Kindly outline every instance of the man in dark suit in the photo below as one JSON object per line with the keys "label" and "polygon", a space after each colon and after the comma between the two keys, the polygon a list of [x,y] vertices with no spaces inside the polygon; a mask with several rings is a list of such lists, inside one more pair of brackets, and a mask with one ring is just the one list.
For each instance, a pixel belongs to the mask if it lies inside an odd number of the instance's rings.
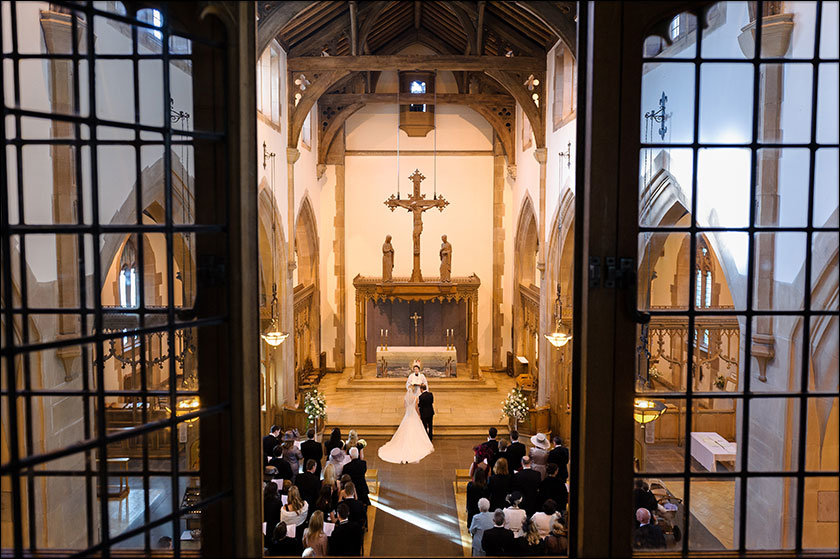
{"label": "man in dark suit", "polygon": [[421,384],[421,393],[418,399],[418,406],[419,412],[422,422],[430,440],[433,440],[433,418],[435,413],[433,405],[434,399],[433,394],[427,390],[427,384]]}
{"label": "man in dark suit", "polygon": [[517,430],[512,430],[510,433],[511,444],[507,447],[506,454],[509,461],[509,465],[512,469],[512,470],[517,472],[521,470],[521,459],[527,454],[527,450],[524,444],[519,441],[519,434]]}
{"label": "man in dark suit", "polygon": [[355,488],[358,500],[366,505],[370,505],[369,494],[369,490],[365,476],[367,469],[366,461],[359,459],[359,448],[353,447],[349,449],[350,462],[344,465],[342,473],[350,476]]}
{"label": "man in dark suit", "polygon": [[262,438],[263,455],[266,459],[270,459],[273,455],[274,447],[278,444],[281,431],[280,427],[276,425],[272,425],[270,428],[270,433]]}
{"label": "man in dark suit", "polygon": [[345,502],[340,502],[337,508],[338,520],[331,535],[328,539],[328,555],[333,556],[361,556],[363,545],[363,529],[357,524],[349,520],[349,508]]}
{"label": "man in dark suit", "polygon": [[548,453],[547,460],[548,463],[556,463],[559,469],[559,477],[563,482],[567,481],[568,477],[569,449],[563,445],[562,438],[556,435],[553,440],[555,447]]}
{"label": "man in dark suit", "polygon": [[355,523],[364,528],[367,524],[367,505],[358,499],[356,487],[353,481],[349,481],[344,486],[344,491],[345,497],[340,502],[345,504],[348,508],[350,521]]}
{"label": "man in dark suit", "polygon": [[549,463],[547,466],[547,473],[546,478],[542,480],[539,486],[539,490],[537,508],[541,508],[546,500],[552,499],[557,505],[558,510],[565,511],[568,500],[568,492],[566,488],[565,483],[559,476],[559,469],[556,463]]}
{"label": "man in dark suit", "polygon": [[307,440],[301,443],[300,448],[303,459],[303,463],[306,464],[308,460],[313,459],[316,463],[316,467],[315,474],[320,478],[321,470],[321,461],[323,457],[323,448],[321,444],[314,440],[316,433],[314,429],[309,429],[307,432]]}
{"label": "man in dark suit", "polygon": [[316,472],[316,464],[314,460],[310,459],[305,462],[305,471],[297,475],[295,480],[295,484],[298,488],[301,496],[309,505],[310,515],[315,509],[315,504],[318,498],[322,484],[320,478]]}
{"label": "man in dark suit", "polygon": [[492,472],[493,467],[499,454],[499,443],[497,439],[498,430],[494,427],[491,427],[488,432],[488,438],[482,445],[486,447],[489,451],[488,466],[490,471]]}
{"label": "man in dark suit", "polygon": [[487,556],[500,556],[512,554],[514,552],[513,548],[515,544],[514,539],[514,535],[512,531],[504,528],[505,518],[504,513],[501,509],[497,509],[493,516],[494,527],[484,531],[482,538],[482,548]]}
{"label": "man in dark suit", "polygon": [[663,531],[659,526],[651,522],[651,515],[649,510],[645,508],[639,508],[636,513],[636,518],[639,524],[634,535],[634,547],[637,549],[658,549],[666,547],[666,542]]}
{"label": "man in dark suit", "polygon": [[538,493],[541,480],[541,476],[538,471],[531,469],[531,462],[530,457],[526,456],[521,459],[522,469],[513,476],[511,484],[511,491],[516,490],[522,493],[523,499],[522,508],[526,510],[528,517],[530,517],[537,511],[538,505]]}
{"label": "man in dark suit", "polygon": [[273,466],[277,469],[277,475],[279,479],[287,480],[291,480],[293,476],[290,463],[282,458],[282,447],[279,445],[275,445],[273,452],[273,458],[269,459],[268,465]]}

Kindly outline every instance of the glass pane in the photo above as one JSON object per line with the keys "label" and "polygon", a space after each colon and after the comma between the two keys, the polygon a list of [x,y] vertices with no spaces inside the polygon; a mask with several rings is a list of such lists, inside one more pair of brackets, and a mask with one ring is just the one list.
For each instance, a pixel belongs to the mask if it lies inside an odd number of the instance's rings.
{"label": "glass pane", "polygon": [[[741,468],[741,451],[738,447],[740,426],[738,422],[739,413],[737,408],[741,405],[741,400],[734,398],[708,398],[696,397],[693,404],[690,453],[691,457],[691,471],[700,473],[705,472],[738,472]],[[719,392],[714,385],[714,376],[704,372],[702,376],[698,373],[694,376],[695,392]]]}
{"label": "glass pane", "polygon": [[[799,392],[801,388],[802,354],[802,336],[803,320],[801,316],[782,316],[766,315],[752,317],[752,342],[750,350],[752,358],[750,390],[754,392]],[[788,332],[785,338],[780,337],[780,332]]]}
{"label": "glass pane", "polygon": [[745,2],[726,1],[717,3],[707,9],[706,16],[708,26],[702,30],[702,39],[701,56],[705,58],[726,58],[741,59],[745,58],[744,48],[750,53],[746,56],[752,56],[753,44],[754,40],[750,30],[745,33],[740,30],[750,23],[750,17]]}
{"label": "glass pane", "polygon": [[[635,479],[633,490],[634,514],[636,521],[636,529],[633,535],[633,550],[644,551],[656,547],[656,542],[643,530],[639,530],[639,518],[644,519],[649,513],[652,517],[650,523],[659,527],[664,535],[664,550],[679,550],[685,530],[686,515],[682,496],[684,492],[682,479],[668,478],[647,477]],[[647,513],[638,511],[643,508]],[[660,539],[659,545],[663,544]]]}
{"label": "glass pane", "polygon": [[837,8],[840,7],[840,2],[836,1],[827,1],[822,3],[822,12],[820,49],[819,53],[821,58],[838,58],[838,34],[836,31],[840,26],[840,10]]}
{"label": "glass pane", "polygon": [[[802,521],[803,525],[803,548],[827,550],[829,553],[836,552],[838,545],[838,478],[834,476],[829,478],[805,478],[804,508]],[[838,470],[838,465],[835,461],[833,470]]]}
{"label": "glass pane", "polygon": [[[700,71],[700,121],[699,140],[704,143],[746,143],[751,141],[752,135],[753,86],[754,72],[751,64],[727,63],[702,63]],[[731,91],[738,91],[739,95],[732,95]]]}
{"label": "glass pane", "polygon": [[788,471],[798,469],[798,450],[799,400],[794,398],[757,398],[750,401],[750,421],[748,466],[751,471],[767,472],[774,471]]}
{"label": "glass pane", "polygon": [[815,156],[814,197],[813,226],[818,227],[838,227],[838,197],[840,193],[837,187],[840,182],[840,178],[838,158],[838,147],[817,149]]}
{"label": "glass pane", "polygon": [[686,387],[688,337],[688,317],[671,317],[655,316],[645,328],[640,328],[640,342],[637,369],[637,391],[643,392],[654,391],[684,391]]}
{"label": "glass pane", "polygon": [[838,71],[839,63],[821,63],[819,67],[818,100],[817,109],[817,130],[816,139],[819,144],[837,144],[840,137],[838,131],[840,127],[838,110],[838,88],[840,88],[840,75]]}
{"label": "glass pane", "polygon": [[840,418],[838,414],[838,398],[808,398],[806,460],[806,470],[813,471],[836,472],[838,468],[838,425],[840,425]]}
{"label": "glass pane", "polygon": [[689,550],[718,551],[736,548],[735,533],[737,529],[736,496],[736,478],[711,479],[707,478],[693,478],[690,483]]}
{"label": "glass pane", "polygon": [[754,310],[798,310],[803,308],[804,290],[804,274],[806,243],[806,234],[798,232],[779,232],[777,233],[757,233],[754,237],[754,254],[756,266],[753,303]]}
{"label": "glass pane", "polygon": [[751,550],[790,549],[795,548],[795,528],[797,521],[796,504],[797,482],[796,478],[780,477],[772,478],[758,477],[747,480],[747,501],[745,510],[747,517],[746,549]]}
{"label": "glass pane", "polygon": [[690,63],[670,63],[666,64],[648,63],[643,66],[641,108],[641,141],[647,143],[684,143],[693,141],[694,81],[694,65]]}
{"label": "glass pane", "polygon": [[781,149],[765,148],[757,150],[756,177],[756,226],[804,227],[807,223],[808,185],[809,178],[810,152],[805,148],[787,148]]}
{"label": "glass pane", "polygon": [[641,233],[639,237],[639,251],[640,255],[638,301],[639,309],[688,309],[688,284],[690,276],[689,237],[688,233]]}
{"label": "glass pane", "polygon": [[698,213],[696,220],[699,226],[730,227],[747,227],[749,219],[750,193],[750,150],[733,148],[707,148],[699,150],[698,159],[697,209]]}
{"label": "glass pane", "polygon": [[789,64],[761,64],[761,72],[758,137],[760,141],[770,143],[808,143],[810,139],[812,106],[812,84],[813,66],[809,64]]}
{"label": "glass pane", "polygon": [[817,310],[825,310],[838,311],[838,299],[836,295],[838,291],[838,276],[840,276],[840,269],[837,264],[837,248],[840,243],[840,233],[834,232],[820,232],[813,235],[811,251],[811,265],[812,283],[811,308]]}
{"label": "glass pane", "polygon": [[654,473],[672,473],[683,472],[685,465],[685,401],[681,399],[660,399],[644,397],[637,397],[633,417],[635,424],[634,455],[637,472]]}
{"label": "glass pane", "polygon": [[640,161],[640,191],[639,222],[640,226],[657,227],[686,226],[691,225],[686,215],[691,207],[691,193],[693,162],[691,149],[672,149],[650,148],[641,150]]}

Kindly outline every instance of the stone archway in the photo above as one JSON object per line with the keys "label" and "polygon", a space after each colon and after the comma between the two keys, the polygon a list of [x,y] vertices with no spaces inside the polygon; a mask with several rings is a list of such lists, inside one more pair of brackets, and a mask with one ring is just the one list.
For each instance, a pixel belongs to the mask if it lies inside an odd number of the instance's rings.
{"label": "stone archway", "polygon": [[[533,378],[535,384],[538,377],[538,338],[540,330],[540,297],[539,274],[537,267],[537,262],[539,247],[539,230],[533,204],[530,197],[526,196],[521,206],[514,243],[514,255],[512,343],[515,364],[519,357],[526,359],[528,364],[528,371]],[[534,397],[538,386],[534,388]]]}
{"label": "stone archway", "polygon": [[[260,276],[260,333],[267,328],[271,320],[271,304],[273,285],[276,284],[280,330],[287,333],[291,331],[293,302],[291,298],[292,288],[290,276],[287,272],[288,262],[283,222],[279,209],[265,178],[259,184],[258,205],[259,218],[258,237]],[[267,425],[278,422],[284,404],[294,401],[293,353],[294,345],[292,339],[288,340],[274,349],[260,339],[260,397],[263,426],[263,431],[267,431]],[[272,229],[274,235],[273,242],[274,250],[272,255]]]}
{"label": "stone archway", "polygon": [[[547,258],[543,300],[542,305],[546,318],[545,322],[547,332],[553,332],[556,325],[556,319],[559,311],[566,333],[571,332],[572,320],[574,249],[574,213],[575,195],[567,186],[559,204],[552,225]],[[571,344],[556,349],[550,344],[546,344],[546,352],[544,357],[546,385],[544,391],[548,396],[548,403],[550,407],[552,432],[568,441],[571,431]],[[559,286],[561,296],[559,308],[556,303]]]}
{"label": "stone archway", "polygon": [[297,266],[293,275],[294,291],[294,346],[295,350],[294,369],[296,373],[296,392],[303,381],[319,368],[320,344],[320,299],[319,238],[315,213],[308,196],[303,197],[295,224],[295,259]]}

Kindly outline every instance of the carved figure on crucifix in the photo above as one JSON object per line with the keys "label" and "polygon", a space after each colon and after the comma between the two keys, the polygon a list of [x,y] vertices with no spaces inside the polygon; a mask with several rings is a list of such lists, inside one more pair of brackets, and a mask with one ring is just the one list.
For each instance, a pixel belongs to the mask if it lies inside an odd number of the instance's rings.
{"label": "carved figure on crucifix", "polygon": [[449,203],[440,195],[429,200],[426,199],[424,194],[420,194],[420,182],[426,178],[416,169],[412,175],[407,177],[413,181],[413,193],[404,201],[392,195],[383,203],[393,211],[400,206],[413,214],[413,266],[411,282],[423,282],[420,268],[420,238],[422,231],[422,212],[437,207],[441,212]]}

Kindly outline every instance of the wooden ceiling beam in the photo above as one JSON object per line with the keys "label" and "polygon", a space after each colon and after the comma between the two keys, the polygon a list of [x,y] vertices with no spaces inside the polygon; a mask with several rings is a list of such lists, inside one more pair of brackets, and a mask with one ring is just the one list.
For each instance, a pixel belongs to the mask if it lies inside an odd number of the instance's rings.
{"label": "wooden ceiling beam", "polygon": [[[427,14],[427,17],[431,24],[425,26],[427,31],[439,37],[440,39],[449,44],[455,49],[457,53],[468,54],[469,46],[467,38],[463,34],[461,29],[442,19],[436,14]],[[467,45],[466,49],[463,44]]]}
{"label": "wooden ceiling beam", "polygon": [[349,1],[350,15],[350,53],[354,56],[358,55],[358,2],[354,0]]}
{"label": "wooden ceiling beam", "polygon": [[340,13],[332,20],[307,37],[296,43],[291,45],[288,54],[291,57],[303,55],[315,50],[319,49],[324,45],[329,43],[343,32],[349,29],[350,23],[349,12]]}
{"label": "wooden ceiling beam", "polygon": [[263,17],[259,21],[257,27],[257,56],[261,55],[271,42],[280,32],[283,27],[296,16],[311,5],[311,1],[285,1],[276,6],[272,6],[271,10]]}
{"label": "wooden ceiling beam", "polygon": [[357,52],[368,54],[369,50],[367,44],[367,40],[373,26],[383,11],[387,8],[390,3],[388,0],[383,0],[381,1],[373,2],[371,9],[367,14],[367,16],[363,19],[360,18],[361,22],[358,39],[359,43]]}
{"label": "wooden ceiling beam", "polygon": [[288,71],[324,71],[335,70],[360,71],[371,70],[375,71],[400,69],[405,70],[413,69],[422,70],[461,70],[472,71],[497,70],[522,72],[545,71],[546,62],[544,57],[504,57],[452,55],[386,55],[382,56],[362,55],[364,56],[348,57],[335,56],[327,57],[314,56],[308,57],[290,57],[287,61]]}
{"label": "wooden ceiling beam", "polygon": [[459,21],[466,37],[466,45],[465,54],[469,54],[472,53],[477,55],[481,52],[476,50],[476,31],[474,25],[466,11],[459,4],[453,3],[444,5],[452,10]]}
{"label": "wooden ceiling beam", "polygon": [[476,40],[475,55],[482,55],[484,48],[484,17],[486,6],[486,0],[480,0],[477,4],[477,13]]}
{"label": "wooden ceiling beam", "polygon": [[485,20],[488,26],[501,40],[506,41],[512,46],[532,56],[545,56],[546,50],[544,46],[523,35],[515,28],[489,10],[485,11]]}
{"label": "wooden ceiling beam", "polygon": [[541,21],[565,43],[567,48],[576,56],[576,46],[577,26],[575,22],[571,19],[560,9],[555,6],[550,2],[531,2],[515,1],[516,6],[529,13]]}
{"label": "wooden ceiling beam", "polygon": [[[454,104],[466,105],[471,104],[484,104],[488,105],[503,104],[510,104],[514,102],[514,98],[510,95],[504,94],[470,94],[438,93],[436,97],[432,94],[409,94],[400,96],[400,104],[407,104]],[[335,105],[349,105],[360,101],[366,104],[383,103],[396,103],[396,93],[374,93],[370,94],[323,94],[318,101]]]}

